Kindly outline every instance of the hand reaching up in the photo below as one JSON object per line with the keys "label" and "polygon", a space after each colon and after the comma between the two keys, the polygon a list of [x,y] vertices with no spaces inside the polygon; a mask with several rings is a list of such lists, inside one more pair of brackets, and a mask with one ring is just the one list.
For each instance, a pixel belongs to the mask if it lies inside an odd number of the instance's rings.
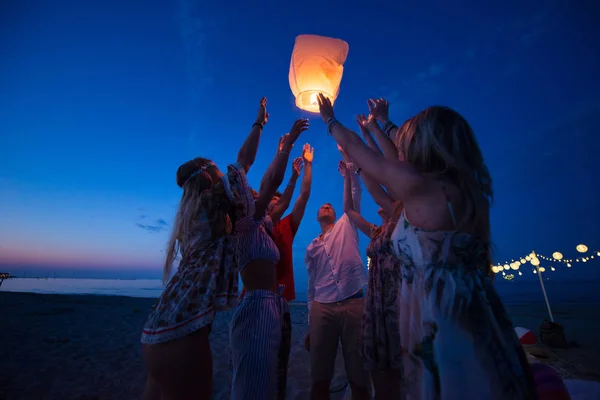
{"label": "hand reaching up", "polygon": [[312,163],[314,155],[314,148],[315,147],[311,148],[310,144],[306,143],[303,148],[303,153],[302,157],[303,157],[305,163]]}
{"label": "hand reaching up", "polygon": [[296,177],[298,177],[304,166],[304,162],[302,157],[296,157],[298,158],[294,159],[292,166],[292,175]]}
{"label": "hand reaching up", "polygon": [[377,121],[384,123],[389,121],[389,104],[387,100],[382,98],[378,99],[370,99],[367,101],[370,113]]}
{"label": "hand reaching up", "polygon": [[330,100],[321,93],[319,93],[317,97],[321,117],[325,123],[327,123],[329,119],[334,118],[334,113],[332,105]]}
{"label": "hand reaching up", "polygon": [[292,148],[295,142],[298,138],[302,132],[306,131],[309,127],[309,123],[307,119],[300,119],[295,122],[290,131],[290,133],[285,135],[281,140],[282,144],[281,151],[285,151],[289,152]]}
{"label": "hand reaching up", "polygon": [[364,114],[360,114],[356,116],[356,119],[355,119],[360,128],[361,132],[364,132],[366,129],[368,132],[368,127],[367,123],[368,119]]}
{"label": "hand reaching up", "polygon": [[260,101],[259,106],[256,122],[257,123],[263,126],[267,123],[269,116],[269,115],[266,109],[267,101],[266,97],[262,97]]}
{"label": "hand reaching up", "polygon": [[348,170],[347,164],[342,160],[341,160],[338,165],[338,170],[340,173],[342,177],[346,177]]}

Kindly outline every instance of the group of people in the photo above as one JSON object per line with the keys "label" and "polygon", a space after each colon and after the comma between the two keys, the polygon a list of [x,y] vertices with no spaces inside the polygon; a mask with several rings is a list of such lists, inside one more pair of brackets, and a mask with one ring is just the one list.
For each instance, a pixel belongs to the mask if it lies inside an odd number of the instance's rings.
{"label": "group of people", "polygon": [[[344,180],[344,214],[338,219],[331,204],[323,204],[316,214],[322,233],[307,246],[305,261],[308,274],[309,327],[305,342],[311,361],[311,399],[328,399],[338,345],[340,341],[353,400],[370,399],[373,386],[376,399],[536,399],[537,393],[530,366],[502,303],[492,285],[489,208],[493,197],[492,181],[471,127],[461,115],[448,107],[429,107],[397,127],[388,117],[389,104],[384,99],[368,100],[369,115],[356,117],[362,137],[337,120],[330,100],[320,93],[318,100],[322,119],[341,153],[340,172]],[[307,119],[296,120],[289,133],[281,137],[274,159],[263,176],[258,192],[249,187],[246,176],[255,159],[262,131],[269,118],[264,97],[260,103],[257,118],[237,157],[224,174],[210,159],[197,158],[180,165],[175,178],[183,192],[169,244],[164,270],[165,290],[151,311],[142,333],[143,355],[149,372],[145,399],[210,399],[212,391],[212,355],[208,336],[217,311],[236,308],[230,324],[231,399],[285,399],[291,332],[288,301],[295,299],[292,263],[292,243],[305,212],[311,189],[313,150],[308,144],[303,147],[302,156],[292,162],[292,176],[283,194],[277,191],[283,180],[293,145],[309,126]],[[371,223],[360,214],[361,180],[379,207],[380,224]],[[358,248],[358,230],[371,239],[366,251],[371,261],[367,272]],[[301,190],[290,214],[282,218],[290,205],[296,182],[304,168]],[[181,258],[177,272],[171,277],[172,265],[178,254]],[[239,275],[244,289],[239,293]]]}

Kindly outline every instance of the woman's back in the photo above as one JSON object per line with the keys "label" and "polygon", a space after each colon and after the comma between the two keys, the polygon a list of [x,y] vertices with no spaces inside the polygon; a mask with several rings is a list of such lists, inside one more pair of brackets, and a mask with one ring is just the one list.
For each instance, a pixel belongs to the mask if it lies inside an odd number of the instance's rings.
{"label": "woman's back", "polygon": [[[461,196],[457,188],[443,182],[433,182],[431,192],[435,193],[435,184],[439,185],[440,191],[418,206],[406,204],[399,218],[391,238],[392,248],[396,257],[401,261],[404,271],[403,287],[400,292],[402,308],[401,339],[403,350],[413,356],[405,358],[405,375],[419,377],[405,384],[409,397],[428,399],[448,398],[523,399],[535,398],[535,392],[528,364],[508,316],[486,273],[488,266],[489,240],[486,234],[486,221],[478,222],[464,217],[473,208]],[[427,227],[418,226],[406,214],[416,216],[417,221]]]}

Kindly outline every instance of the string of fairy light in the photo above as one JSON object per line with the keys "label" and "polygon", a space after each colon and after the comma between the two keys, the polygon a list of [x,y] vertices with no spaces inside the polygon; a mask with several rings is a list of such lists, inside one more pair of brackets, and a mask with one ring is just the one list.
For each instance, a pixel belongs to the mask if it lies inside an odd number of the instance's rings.
{"label": "string of fairy light", "polygon": [[[560,264],[564,264],[567,268],[571,268],[575,263],[585,263],[596,258],[600,258],[600,250],[590,252],[587,246],[583,244],[576,245],[576,250],[584,255],[574,258],[566,259],[561,252],[554,252],[551,257],[543,255],[534,251],[519,258],[494,265],[491,268],[495,274],[501,274],[504,280],[512,280],[516,276],[510,271],[515,271],[519,276],[524,274],[520,271],[520,267],[528,263],[533,266],[532,271],[535,274],[539,272],[542,273],[547,271],[546,267],[542,266],[540,259],[556,265]],[[367,268],[370,268],[371,259],[367,256]],[[548,267],[552,272],[556,271],[556,267],[552,265]]]}
{"label": "string of fairy light", "polygon": [[542,266],[540,259],[553,264],[548,267],[551,272],[557,271],[555,265],[564,264],[567,268],[571,268],[575,263],[585,263],[596,258],[600,258],[600,251],[589,252],[588,246],[582,244],[576,245],[576,250],[584,255],[579,257],[566,259],[561,252],[554,252],[551,257],[543,255],[534,251],[527,255],[501,263],[492,266],[492,271],[497,274],[501,273],[504,280],[511,280],[515,278],[514,271],[523,276],[523,272],[519,270],[521,266],[528,263],[533,266],[532,271],[534,274],[546,272],[546,267]]}

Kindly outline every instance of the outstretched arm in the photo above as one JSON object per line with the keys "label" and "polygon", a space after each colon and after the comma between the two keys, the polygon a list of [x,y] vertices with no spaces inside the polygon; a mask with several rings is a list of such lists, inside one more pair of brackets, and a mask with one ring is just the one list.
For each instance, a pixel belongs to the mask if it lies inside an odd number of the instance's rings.
{"label": "outstretched arm", "polygon": [[302,132],[308,129],[308,120],[302,119],[298,119],[294,124],[289,134],[284,135],[282,151],[278,151],[274,159],[263,176],[259,191],[259,196],[255,203],[255,220],[259,220],[264,216],[268,206],[275,192],[282,182],[285,174],[285,168],[289,159],[289,155],[294,143]]}
{"label": "outstretched arm", "polygon": [[366,173],[362,173],[361,176],[367,190],[377,205],[383,208],[384,211],[390,215],[394,215],[395,211],[394,201],[388,194],[383,187],[374,180],[370,175]]}
{"label": "outstretched arm", "polygon": [[[383,130],[378,126],[380,132],[392,142],[392,144],[397,141],[398,127],[394,123],[390,121],[389,116],[389,102],[382,98],[378,99],[369,99],[368,104],[370,111],[371,115],[378,121],[383,125]],[[377,135],[377,139],[382,145],[383,141]]]}
{"label": "outstretched arm", "polygon": [[362,198],[362,188],[360,182],[359,176],[360,170],[358,170],[352,159],[344,149],[338,145],[338,149],[342,155],[345,167],[347,169],[350,176],[352,197],[352,202],[353,208],[356,212],[360,213],[361,202]]}
{"label": "outstretched arm", "polygon": [[262,130],[268,119],[269,115],[266,110],[266,97],[263,97],[260,102],[257,118],[253,125],[250,133],[243,144],[238,153],[237,160],[247,174],[255,160],[262,131]]}
{"label": "outstretched arm", "polygon": [[[383,187],[379,184],[367,173],[362,174],[363,181],[368,191],[376,203],[392,216],[395,210],[393,199],[391,199]],[[379,147],[371,135],[368,127],[372,124],[379,126],[370,114],[369,119],[363,115],[358,115],[356,121],[358,124],[362,135],[367,143],[368,147],[377,153],[381,154]],[[396,158],[397,154],[393,157]]]}
{"label": "outstretched arm", "polygon": [[303,146],[304,174],[300,194],[295,203],[292,212],[292,220],[296,227],[297,228],[300,224],[305,212],[306,206],[310,196],[312,183],[312,163],[314,154],[314,150],[308,143]]}
{"label": "outstretched arm", "polygon": [[356,227],[371,239],[371,229],[372,225],[361,216],[354,208],[354,203],[353,198],[351,176],[353,173],[349,170],[344,162],[340,162],[339,169],[344,178],[344,193],[343,200],[344,212]]}
{"label": "outstretched arm", "polygon": [[328,129],[335,139],[338,144],[353,160],[357,161],[361,169],[368,174],[380,184],[384,185],[388,190],[392,198],[402,201],[422,188],[424,180],[423,176],[412,166],[408,163],[397,160],[391,160],[385,159],[382,155],[375,152],[366,145],[356,133],[346,128],[338,121],[334,117],[333,109],[330,102],[326,97],[319,95],[319,102],[322,119],[327,122]]}
{"label": "outstretched arm", "polygon": [[292,175],[285,189],[277,203],[270,212],[269,214],[274,223],[278,222],[281,218],[290,205],[292,196],[295,189],[297,180],[299,176],[300,171],[302,168],[302,158],[298,157],[300,158],[295,159],[292,166]]}
{"label": "outstretched arm", "polygon": [[[397,159],[398,155],[397,149],[392,141],[381,129],[376,119],[370,114],[367,118],[363,115],[359,115],[356,120],[359,126],[362,135],[369,147],[375,151],[381,153],[381,151],[386,159]],[[371,136],[371,132],[376,136],[376,140]]]}

